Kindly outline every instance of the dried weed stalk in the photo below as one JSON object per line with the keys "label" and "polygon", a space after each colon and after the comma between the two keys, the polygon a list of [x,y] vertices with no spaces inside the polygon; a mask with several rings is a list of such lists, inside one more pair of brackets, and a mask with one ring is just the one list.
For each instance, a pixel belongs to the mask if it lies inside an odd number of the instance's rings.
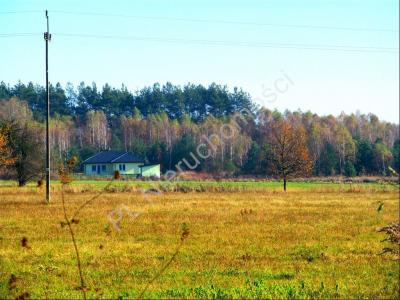
{"label": "dried weed stalk", "polygon": [[142,299],[145,293],[153,282],[159,278],[174,260],[180,251],[183,244],[189,235],[189,231],[188,227],[184,222],[182,225],[182,229],[180,241],[175,251],[171,257],[168,261],[155,275],[147,284],[141,292],[138,297],[138,299]]}
{"label": "dried weed stalk", "polygon": [[[70,174],[71,171],[75,166],[77,159],[73,156],[68,162],[66,167],[62,166],[59,170],[59,174],[61,183],[61,197],[64,216],[64,222],[60,222],[62,227],[67,226],[73,245],[77,262],[77,267],[80,279],[80,284],[79,288],[82,292],[83,298],[87,299],[86,291],[87,291],[83,274],[82,266],[79,249],[76,241],[74,229],[72,225],[80,223],[77,217],[81,210],[92,202],[106,192],[116,178],[110,181],[99,193],[92,197],[77,208],[71,218],[68,217],[65,202],[65,186],[72,181]],[[138,297],[143,299],[143,296],[153,282],[158,279],[175,259],[189,234],[188,226],[184,223],[182,226],[180,241],[175,251],[169,260],[156,274],[147,284]]]}
{"label": "dried weed stalk", "polygon": [[400,261],[400,223],[396,223],[384,227],[379,230],[379,232],[383,232],[387,234],[387,237],[383,240],[380,242],[390,242],[392,245],[392,247],[385,247],[380,254],[390,253],[395,255],[398,261],[399,259]]}

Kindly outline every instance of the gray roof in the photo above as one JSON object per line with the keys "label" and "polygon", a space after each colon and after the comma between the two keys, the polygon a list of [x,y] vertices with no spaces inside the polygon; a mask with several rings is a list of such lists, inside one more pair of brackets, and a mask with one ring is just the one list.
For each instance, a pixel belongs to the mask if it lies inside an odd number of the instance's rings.
{"label": "gray roof", "polygon": [[111,161],[114,163],[127,163],[131,162],[140,163],[144,163],[144,160],[141,158],[140,157],[128,152],[125,152],[125,153]]}
{"label": "gray roof", "polygon": [[106,163],[144,163],[144,160],[140,157],[131,153],[124,151],[115,151],[109,150],[107,151],[102,151],[90,157],[84,161],[82,162],[85,164]]}

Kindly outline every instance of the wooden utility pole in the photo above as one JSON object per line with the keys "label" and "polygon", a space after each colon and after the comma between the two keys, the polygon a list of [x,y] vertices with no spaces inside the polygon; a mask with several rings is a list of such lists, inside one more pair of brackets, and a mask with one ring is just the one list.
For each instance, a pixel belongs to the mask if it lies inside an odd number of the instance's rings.
{"label": "wooden utility pole", "polygon": [[49,32],[49,22],[48,13],[47,9],[45,13],[46,17],[47,25],[47,30],[44,34],[45,43],[46,47],[46,93],[47,97],[46,110],[46,202],[49,203],[50,201],[50,160],[49,137],[49,128],[50,106],[49,84],[48,69],[48,44],[51,39],[51,35]]}

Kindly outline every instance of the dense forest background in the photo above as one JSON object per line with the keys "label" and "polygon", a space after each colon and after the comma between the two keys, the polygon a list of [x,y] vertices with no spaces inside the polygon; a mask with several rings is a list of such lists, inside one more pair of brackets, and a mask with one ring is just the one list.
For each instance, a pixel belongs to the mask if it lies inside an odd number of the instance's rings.
{"label": "dense forest background", "polygon": [[[194,165],[194,159],[190,153],[196,153],[196,148],[206,137],[219,136],[212,156],[198,164],[195,170],[218,174],[241,175],[270,175],[269,167],[271,128],[277,121],[284,120],[288,122],[295,128],[304,128],[308,151],[313,163],[312,175],[319,176],[342,175],[350,176],[361,175],[387,175],[389,166],[399,170],[400,166],[399,157],[399,125],[382,121],[374,114],[357,114],[334,116],[319,116],[311,112],[291,111],[280,112],[257,106],[252,100],[249,94],[238,88],[231,90],[224,86],[213,84],[207,86],[188,84],[182,87],[168,83],[163,86],[156,84],[133,93],[124,86],[115,89],[107,84],[99,90],[95,83],[88,85],[82,83],[75,88],[70,83],[63,87],[59,83],[50,86],[51,110],[51,135],[52,165],[56,166],[66,161],[70,157],[76,154],[80,162],[100,150],[107,149],[132,151],[142,156],[149,162],[160,162],[164,171],[171,169],[180,161],[185,158],[190,165]],[[44,147],[45,91],[44,87],[32,83],[24,84],[20,82],[13,86],[0,82],[0,122],[11,122],[18,123],[33,135],[38,144]],[[247,114],[244,120],[235,118],[233,113],[244,110],[253,114]],[[232,129],[227,138],[220,129],[227,125]],[[44,149],[37,149],[38,154]]]}

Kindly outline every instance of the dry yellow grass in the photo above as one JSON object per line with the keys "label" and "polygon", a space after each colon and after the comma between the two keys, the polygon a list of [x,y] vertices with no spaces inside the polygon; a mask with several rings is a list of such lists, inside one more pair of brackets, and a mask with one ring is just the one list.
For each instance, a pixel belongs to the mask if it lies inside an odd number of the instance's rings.
{"label": "dry yellow grass", "polygon": [[[299,298],[366,298],[398,298],[398,264],[392,257],[377,255],[384,245],[379,241],[385,237],[375,229],[398,219],[398,194],[394,191],[379,192],[327,193],[306,190],[286,193],[267,190],[263,192],[218,193],[167,193],[145,197],[139,193],[106,193],[80,212],[78,224],[74,225],[83,263],[84,275],[89,289],[88,296],[94,298],[134,298],[170,257],[179,241],[181,223],[189,224],[190,235],[175,261],[150,287],[144,297],[175,297],[224,298],[228,297]],[[63,221],[61,201],[57,193],[49,206],[42,203],[42,196],[33,189],[21,193],[9,187],[0,192],[0,298],[13,298],[26,292],[33,298],[78,298],[82,295],[76,288],[79,284],[74,253],[67,229],[59,224]],[[119,207],[142,213],[136,218],[131,218],[125,212],[118,231],[109,223],[108,214]],[[70,214],[83,202],[94,195],[89,192],[67,194],[67,208]],[[379,202],[385,203],[382,212],[376,212]],[[22,248],[21,239],[27,237],[27,245]]]}

